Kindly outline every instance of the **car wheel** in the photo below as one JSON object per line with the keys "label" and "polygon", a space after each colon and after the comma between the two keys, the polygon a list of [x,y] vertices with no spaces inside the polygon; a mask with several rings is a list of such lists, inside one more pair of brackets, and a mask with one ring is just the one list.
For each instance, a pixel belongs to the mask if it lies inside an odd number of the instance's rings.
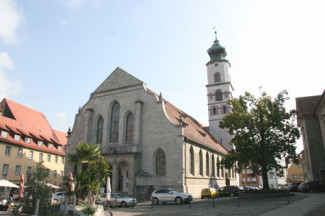
{"label": "car wheel", "polygon": [[152,203],[154,205],[158,205],[159,203],[159,202],[158,198],[153,198]]}
{"label": "car wheel", "polygon": [[177,197],[175,200],[176,204],[178,204],[178,205],[182,203],[182,198],[181,197]]}
{"label": "car wheel", "polygon": [[233,197],[234,195],[234,193],[230,193],[230,196]]}
{"label": "car wheel", "polygon": [[127,206],[126,202],[122,201],[124,202],[121,202],[121,207],[123,208],[127,207]]}

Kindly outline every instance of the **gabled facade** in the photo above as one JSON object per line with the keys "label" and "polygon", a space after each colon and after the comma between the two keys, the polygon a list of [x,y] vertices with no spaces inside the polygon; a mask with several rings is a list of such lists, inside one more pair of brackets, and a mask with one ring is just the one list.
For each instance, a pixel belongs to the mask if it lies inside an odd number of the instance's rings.
{"label": "gabled facade", "polygon": [[5,98],[0,104],[0,176],[1,179],[5,179],[18,184],[22,173],[26,176],[27,172],[32,172],[33,169],[39,161],[44,161],[44,165],[47,169],[49,174],[47,181],[58,186],[62,183],[62,178],[64,174],[65,152],[65,145],[67,141],[66,133],[55,130],[52,129],[45,116],[41,113]]}
{"label": "gabled facade", "polygon": [[296,108],[298,112],[298,125],[301,129],[304,148],[303,157],[303,164],[305,179],[309,181],[318,180],[325,181],[325,90],[322,95],[313,96],[296,98]]}
{"label": "gabled facade", "polygon": [[302,158],[299,158],[299,160],[298,164],[292,163],[289,166],[287,170],[287,182],[301,182],[305,181],[304,175],[303,162]]}
{"label": "gabled facade", "polygon": [[[212,186],[224,186],[227,180],[230,184],[236,184],[236,178],[233,169],[227,171],[219,165],[222,158],[227,153],[227,149],[210,134],[204,130],[204,126],[192,117],[176,107],[159,95],[147,88],[146,84],[118,67],[91,95],[87,103],[79,109],[67,147],[67,153],[74,153],[76,145],[80,142],[86,142],[100,145],[102,154],[112,166],[112,172],[111,183],[113,192],[124,192],[131,195],[135,195],[139,200],[149,200],[152,188],[170,188],[191,193],[195,196],[199,196],[202,188]],[[66,169],[67,173],[75,169],[67,164]]]}

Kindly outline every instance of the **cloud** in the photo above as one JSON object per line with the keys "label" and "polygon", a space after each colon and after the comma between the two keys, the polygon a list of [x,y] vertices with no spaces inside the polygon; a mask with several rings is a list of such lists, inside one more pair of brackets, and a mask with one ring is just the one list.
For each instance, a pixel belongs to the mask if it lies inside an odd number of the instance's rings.
{"label": "cloud", "polygon": [[10,81],[7,74],[6,74],[4,70],[7,69],[14,69],[14,65],[9,56],[8,53],[4,52],[1,52],[0,55],[0,98],[17,95],[21,91],[22,87],[22,85],[20,82],[16,81]]}
{"label": "cloud", "polygon": [[19,41],[16,32],[18,28],[25,20],[24,16],[23,11],[22,9],[17,7],[15,0],[1,0],[0,3],[0,36],[6,44],[15,44],[15,45],[19,44]]}
{"label": "cloud", "polygon": [[4,52],[1,52],[0,55],[0,70],[3,69],[12,69],[10,70],[14,69],[14,65],[9,56],[8,53]]}
{"label": "cloud", "polygon": [[67,117],[66,113],[62,112],[58,113],[56,115],[57,120],[58,119],[65,119]]}
{"label": "cloud", "polygon": [[97,6],[100,5],[100,0],[62,0],[63,4],[67,7],[75,11],[79,11],[86,7],[89,3],[90,4]]}

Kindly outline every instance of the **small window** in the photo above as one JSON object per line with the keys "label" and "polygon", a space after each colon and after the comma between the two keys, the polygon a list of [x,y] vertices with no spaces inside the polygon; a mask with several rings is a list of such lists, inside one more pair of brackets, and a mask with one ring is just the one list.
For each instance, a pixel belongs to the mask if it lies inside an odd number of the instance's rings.
{"label": "small window", "polygon": [[223,106],[223,113],[226,114],[227,113],[227,109],[226,106]]}
{"label": "small window", "polygon": [[58,147],[58,151],[62,151],[62,146],[59,145]]}
{"label": "small window", "polygon": [[25,140],[25,142],[29,144],[31,142],[31,138],[30,137],[26,137]]}
{"label": "small window", "polygon": [[21,136],[17,134],[14,135],[14,140],[16,141],[20,141],[20,138]]}
{"label": "small window", "polygon": [[222,101],[223,99],[222,91],[219,89],[217,90],[216,91],[215,96],[215,100],[218,101]]}
{"label": "small window", "polygon": [[39,161],[43,161],[43,153],[39,153]]}
{"label": "small window", "polygon": [[38,146],[42,147],[43,145],[43,141],[39,140],[38,142]]}
{"label": "small window", "polygon": [[33,151],[30,151],[29,154],[29,159],[33,159]]}
{"label": "small window", "polygon": [[65,162],[65,158],[63,157],[61,157],[61,163],[64,164]]}
{"label": "small window", "polygon": [[219,72],[216,72],[214,75],[215,83],[220,82],[221,82],[221,77]]}
{"label": "small window", "polygon": [[45,177],[49,177],[50,175],[50,169],[46,169],[47,176]]}
{"label": "small window", "polygon": [[48,143],[48,148],[51,149],[52,149],[52,143]]}
{"label": "small window", "polygon": [[32,167],[30,166],[28,166],[26,172],[27,174],[31,174],[32,172]]}
{"label": "small window", "polygon": [[51,155],[48,155],[47,157],[47,161],[50,162],[51,162]]}
{"label": "small window", "polygon": [[10,156],[11,154],[11,147],[10,146],[6,146],[5,152],[5,156]]}
{"label": "small window", "polygon": [[216,113],[216,109],[217,108],[213,107],[213,115],[216,115],[217,111]]}
{"label": "small window", "polygon": [[8,132],[6,131],[1,131],[1,136],[5,138],[9,137],[8,136]]}
{"label": "small window", "polygon": [[242,181],[245,182],[246,182],[246,178],[244,177]]}
{"label": "small window", "polygon": [[16,165],[15,174],[16,175],[20,175],[21,173],[21,166],[20,165]]}
{"label": "small window", "polygon": [[57,170],[53,170],[53,178],[56,178],[57,174]]}
{"label": "small window", "polygon": [[64,172],[62,171],[60,171],[61,178],[65,177],[64,176]]}
{"label": "small window", "polygon": [[7,175],[9,170],[9,164],[3,164],[2,174]]}
{"label": "small window", "polygon": [[18,150],[17,156],[18,158],[22,158],[23,154],[23,150],[24,149],[20,148]]}
{"label": "small window", "polygon": [[58,156],[55,156],[55,163],[58,163]]}

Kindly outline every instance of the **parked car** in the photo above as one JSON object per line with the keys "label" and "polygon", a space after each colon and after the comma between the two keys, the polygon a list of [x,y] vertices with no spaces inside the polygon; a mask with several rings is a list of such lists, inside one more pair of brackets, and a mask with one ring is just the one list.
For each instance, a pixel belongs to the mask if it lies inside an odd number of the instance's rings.
{"label": "parked car", "polygon": [[188,203],[192,201],[193,199],[192,195],[190,194],[178,192],[174,190],[170,189],[157,189],[159,190],[154,190],[151,195],[151,200],[154,205],[159,205],[157,204],[162,203],[173,202],[177,204]]}
{"label": "parked car", "polygon": [[298,186],[303,182],[292,182],[288,183],[288,189],[290,192],[294,192],[298,191]]}
{"label": "parked car", "polygon": [[225,186],[218,189],[218,191],[219,194],[217,195],[222,196],[237,196],[240,191],[238,187],[236,186]]}
{"label": "parked car", "polygon": [[[111,206],[118,206],[122,207],[135,206],[137,203],[137,199],[132,197],[128,197],[126,194],[120,193],[111,193],[111,198],[108,203]],[[100,195],[100,200],[103,202],[107,201],[106,200],[106,193],[104,193]]]}
{"label": "parked car", "polygon": [[63,200],[66,193],[65,191],[60,191],[62,192],[58,192],[53,195],[53,200],[58,201],[62,201]]}
{"label": "parked car", "polygon": [[324,192],[325,190],[325,183],[320,181],[305,181],[307,182],[302,182],[298,187],[298,191],[305,192]]}
{"label": "parked car", "polygon": [[216,188],[204,188],[203,190],[202,188],[201,195],[201,199],[205,198],[205,197],[209,198],[213,198],[218,197],[218,192]]}

